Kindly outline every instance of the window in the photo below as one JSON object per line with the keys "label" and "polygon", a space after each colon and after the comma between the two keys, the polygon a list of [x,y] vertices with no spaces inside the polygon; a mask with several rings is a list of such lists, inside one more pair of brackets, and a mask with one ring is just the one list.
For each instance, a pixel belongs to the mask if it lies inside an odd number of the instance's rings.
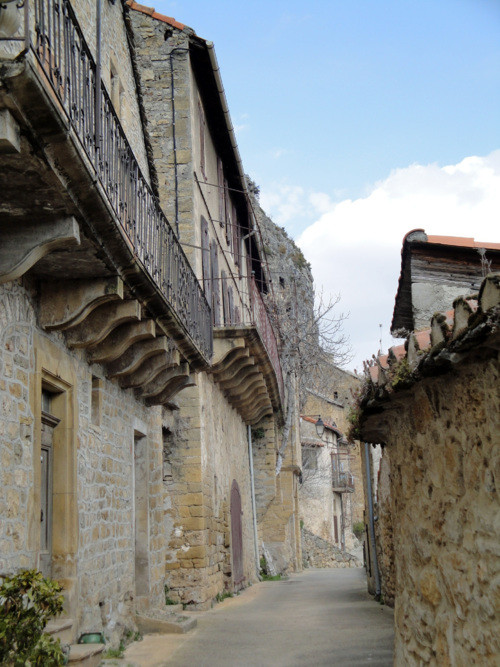
{"label": "window", "polygon": [[318,462],[317,449],[314,447],[303,447],[302,452],[302,462],[304,470],[317,470],[318,466]]}

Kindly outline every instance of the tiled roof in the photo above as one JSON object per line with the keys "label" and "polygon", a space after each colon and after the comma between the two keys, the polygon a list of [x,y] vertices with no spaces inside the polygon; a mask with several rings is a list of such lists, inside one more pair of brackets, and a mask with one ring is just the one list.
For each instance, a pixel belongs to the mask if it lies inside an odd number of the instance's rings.
{"label": "tiled roof", "polygon": [[[500,336],[500,272],[487,276],[483,281],[478,295],[458,297],[453,303],[453,310],[437,313],[432,317],[429,328],[411,333],[404,344],[392,347],[386,355],[374,356],[370,362],[365,362],[365,376],[367,381],[364,388],[366,394],[370,387],[379,391],[379,398],[383,398],[383,391],[391,392],[407,385],[412,375],[413,382],[422,374],[428,374],[439,369],[445,370],[452,364],[461,360],[474,345],[491,335]],[[398,388],[398,366],[405,357],[408,365],[404,380]]]}
{"label": "tiled roof", "polygon": [[173,18],[167,16],[160,13],[156,12],[154,8],[148,7],[137,3],[132,0],[127,0],[126,5],[131,9],[148,15],[155,19],[159,20],[172,26],[180,30],[182,30],[187,27],[183,24],[177,21]]}
{"label": "tiled roof", "polygon": [[466,247],[474,249],[483,248],[485,249],[500,250],[500,243],[496,243],[475,241],[474,238],[458,237],[449,236],[427,235],[427,242],[429,243],[459,247]]}

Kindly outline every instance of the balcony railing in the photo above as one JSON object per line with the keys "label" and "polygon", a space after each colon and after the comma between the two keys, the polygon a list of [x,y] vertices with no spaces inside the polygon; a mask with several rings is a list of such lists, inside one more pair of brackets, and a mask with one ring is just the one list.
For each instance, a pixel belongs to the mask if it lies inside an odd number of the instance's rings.
{"label": "balcony railing", "polygon": [[332,486],[334,490],[340,490],[340,492],[354,492],[354,482],[353,475],[349,472],[339,471],[334,466],[332,473]]}
{"label": "balcony railing", "polygon": [[284,384],[276,336],[260,292],[253,277],[251,278],[251,290],[250,294],[251,300],[251,308],[252,322],[258,330],[260,338],[263,342],[271,362],[277,378],[280,394],[282,401],[284,397]]}
{"label": "balcony railing", "polygon": [[25,26],[34,25],[34,34],[25,35],[25,41],[38,60],[91,167],[105,194],[116,219],[132,246],[135,254],[144,269],[154,281],[186,333],[207,361],[212,355],[212,333],[210,308],[198,281],[157,199],[143,175],[103,83],[99,79],[95,61],[88,47],[73,10],[68,0],[26,0],[24,12],[33,11],[34,17],[25,16]]}

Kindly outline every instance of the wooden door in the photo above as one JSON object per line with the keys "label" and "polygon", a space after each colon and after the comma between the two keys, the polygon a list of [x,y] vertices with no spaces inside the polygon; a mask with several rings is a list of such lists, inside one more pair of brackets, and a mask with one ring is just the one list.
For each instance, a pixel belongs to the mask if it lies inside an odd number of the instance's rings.
{"label": "wooden door", "polygon": [[[41,470],[40,509],[40,570],[44,576],[51,577],[52,573],[52,550],[53,510],[53,438],[54,430],[59,423],[59,420],[47,411],[42,409],[41,428],[41,450],[40,454]],[[48,400],[47,398],[45,401],[47,407]]]}
{"label": "wooden door", "polygon": [[242,532],[242,520],[241,497],[237,481],[233,480],[231,491],[230,513],[231,515],[231,544],[233,567],[233,583],[236,588],[244,580],[243,569],[243,555]]}

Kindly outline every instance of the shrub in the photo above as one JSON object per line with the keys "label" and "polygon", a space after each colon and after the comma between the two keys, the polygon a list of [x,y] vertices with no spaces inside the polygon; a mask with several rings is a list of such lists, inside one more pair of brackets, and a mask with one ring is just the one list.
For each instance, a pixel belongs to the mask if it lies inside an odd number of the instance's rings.
{"label": "shrub", "polygon": [[365,531],[365,527],[363,522],[361,521],[359,522],[355,522],[352,527],[353,532],[355,535],[357,539],[361,539],[363,536]]}
{"label": "shrub", "polygon": [[44,629],[49,619],[61,613],[63,609],[64,598],[61,594],[62,587],[56,582],[44,576],[35,570],[27,570],[10,577],[3,577],[0,586],[0,664],[15,667],[35,666],[56,667],[63,665],[65,659],[59,640],[43,634]]}

